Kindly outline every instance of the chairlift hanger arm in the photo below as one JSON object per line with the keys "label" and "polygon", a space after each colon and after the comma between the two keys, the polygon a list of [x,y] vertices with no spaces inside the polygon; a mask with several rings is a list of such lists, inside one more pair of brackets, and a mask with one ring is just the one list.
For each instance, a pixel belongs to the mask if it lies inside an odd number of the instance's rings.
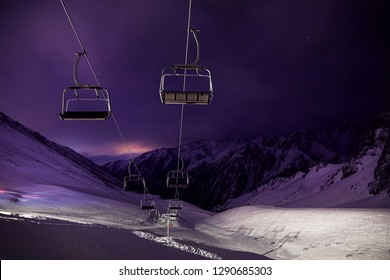
{"label": "chairlift hanger arm", "polygon": [[81,57],[81,56],[85,55],[85,50],[82,51],[84,52],[75,52],[76,58],[74,65],[73,78],[76,85],[80,87],[83,87],[86,86],[79,81],[77,76],[78,72],[78,67]]}
{"label": "chairlift hanger arm", "polygon": [[194,29],[190,29],[191,33],[192,33],[196,43],[197,51],[197,55],[195,61],[191,64],[194,65],[198,65],[200,58],[200,45],[198,36],[198,32],[201,30]]}

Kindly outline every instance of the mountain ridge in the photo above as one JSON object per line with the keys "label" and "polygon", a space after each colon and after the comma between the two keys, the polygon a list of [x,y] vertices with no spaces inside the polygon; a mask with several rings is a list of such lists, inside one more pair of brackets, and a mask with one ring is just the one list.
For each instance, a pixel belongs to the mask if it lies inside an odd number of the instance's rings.
{"label": "mountain ridge", "polygon": [[[372,136],[385,122],[379,122],[372,128],[364,128],[353,122],[345,122],[335,128],[316,132],[302,131],[296,131],[284,136],[276,137],[250,137],[230,141],[200,140],[183,145],[181,153],[184,159],[186,169],[190,177],[190,186],[182,192],[181,198],[189,202],[209,210],[223,210],[226,202],[252,192],[274,180],[282,178],[291,178],[300,173],[304,175],[309,173],[313,168],[318,169],[328,165],[339,166],[336,172],[342,181],[360,170],[356,165],[363,155],[374,146],[382,145]],[[150,192],[169,198],[173,192],[165,187],[165,177],[168,171],[176,168],[177,156],[177,148],[160,148],[141,155],[135,159],[141,172],[146,179]],[[127,161],[118,161],[102,165],[108,170],[115,173],[118,179],[123,178],[127,173]],[[387,187],[378,183],[369,188],[366,184],[367,194],[381,193]],[[333,184],[332,179],[326,178],[317,186],[323,190]],[[384,172],[375,171],[382,176],[388,178]],[[387,140],[388,134],[381,136]],[[382,151],[377,150],[379,158]],[[382,156],[384,164],[386,157]],[[336,174],[326,174],[332,177]],[[389,168],[386,164],[385,171]],[[388,128],[383,128],[386,132]]]}

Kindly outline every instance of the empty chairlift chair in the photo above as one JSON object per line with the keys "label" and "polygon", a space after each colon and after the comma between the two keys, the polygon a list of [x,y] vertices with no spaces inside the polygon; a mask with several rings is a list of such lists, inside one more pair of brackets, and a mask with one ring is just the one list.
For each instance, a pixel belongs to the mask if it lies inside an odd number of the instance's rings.
{"label": "empty chairlift chair", "polygon": [[189,176],[187,172],[183,171],[184,165],[183,159],[180,157],[179,161],[180,160],[182,168],[178,170],[173,170],[169,171],[167,176],[166,185],[169,188],[187,188],[189,185]]}
{"label": "empty chairlift chair", "polygon": [[173,210],[181,210],[183,207],[182,201],[178,199],[173,199],[172,201],[171,199],[168,205],[168,211]]}
{"label": "empty chairlift chair", "polygon": [[125,191],[140,192],[138,193],[144,192],[146,187],[144,177],[139,174],[140,173],[134,174],[131,172],[131,168],[134,163],[135,164],[133,160],[132,159],[129,163],[128,168],[128,173],[129,175],[124,178],[124,181],[123,186]]}
{"label": "empty chairlift chair", "polygon": [[138,175],[129,175],[124,178],[124,190],[127,191],[138,192],[140,193],[144,191],[145,186],[145,182],[143,177]]}
{"label": "empty chairlift chair", "polygon": [[191,64],[176,64],[170,67],[167,67],[162,70],[160,82],[160,97],[163,104],[191,104],[206,105],[210,104],[213,96],[213,87],[210,70],[198,65],[200,54],[200,48],[197,34],[198,30],[191,29],[191,32],[195,40],[197,48],[197,56],[195,61]]}
{"label": "empty chairlift chair", "polygon": [[60,119],[65,120],[107,120],[111,114],[111,109],[109,93],[106,88],[96,85],[90,85],[79,83],[77,76],[77,69],[81,56],[85,55],[85,52],[81,53],[76,53],[77,57],[75,63],[73,76],[76,85],[65,88],[63,92],[62,101],[62,109],[60,115]]}
{"label": "empty chairlift chair", "polygon": [[179,210],[175,210],[171,209],[173,210],[169,210],[168,209],[167,214],[169,217],[170,221],[173,221],[174,222],[179,220],[179,216],[180,216]]}
{"label": "empty chairlift chair", "polygon": [[143,210],[154,210],[156,208],[155,205],[155,204],[153,199],[143,199],[142,201],[141,199],[140,205],[140,209]]}

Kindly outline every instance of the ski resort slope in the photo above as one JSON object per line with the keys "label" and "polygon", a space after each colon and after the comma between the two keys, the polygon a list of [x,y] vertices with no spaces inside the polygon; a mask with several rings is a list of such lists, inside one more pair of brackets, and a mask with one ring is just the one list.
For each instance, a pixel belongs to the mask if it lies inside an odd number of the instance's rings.
{"label": "ski resort slope", "polygon": [[[171,238],[166,238],[166,223],[161,223],[149,217],[147,211],[140,210],[138,204],[142,198],[142,194],[124,193],[127,202],[110,198],[101,197],[97,191],[84,193],[64,187],[51,185],[26,185],[22,186],[2,188],[0,192],[0,230],[2,238],[8,241],[0,249],[0,258],[5,259],[265,259],[261,255],[250,252],[231,250],[227,247],[218,247],[213,244],[213,238],[201,232],[194,230],[199,221],[212,214],[185,203],[180,222],[171,224]],[[168,202],[154,197],[158,209],[162,212],[167,208]]]}
{"label": "ski resort slope", "polygon": [[[165,238],[168,224],[157,222],[150,218],[147,211],[140,210],[139,205],[143,195],[123,191],[121,183],[108,174],[103,169],[69,149],[53,142],[0,113],[0,236],[4,242],[0,248],[0,258],[5,259],[262,259],[266,258],[283,259],[390,259],[389,243],[390,209],[360,209],[358,204],[348,209],[331,208],[327,209],[303,208],[304,203],[298,204],[293,208],[262,206],[261,196],[252,196],[239,201],[235,208],[219,213],[209,212],[185,202],[179,221],[170,228],[171,238]],[[330,197],[330,188],[337,188],[337,182],[345,182],[366,173],[362,170],[344,180],[339,179],[338,166],[329,166],[317,170],[324,175],[336,173],[334,182],[320,192],[307,182],[314,182],[308,179],[321,177],[314,169],[304,177],[298,174],[295,183],[281,184],[273,191],[280,196],[298,188],[317,194],[317,199]],[[152,196],[160,213],[166,212],[169,201]],[[253,206],[244,206],[250,202]],[[375,154],[371,159],[378,159]]]}
{"label": "ski resort slope", "polygon": [[[171,238],[166,238],[166,224],[158,223],[149,218],[146,212],[139,209],[137,204],[141,197],[137,194],[124,194],[129,197],[127,202],[106,198],[89,193],[87,194],[53,185],[43,186],[38,185],[2,189],[0,193],[0,216],[2,237],[7,239],[8,250],[0,249],[2,259],[16,258],[107,259],[196,259],[200,258],[219,259],[260,259],[265,257],[276,259],[390,259],[390,211],[386,209],[338,209],[284,208],[264,206],[247,206],[239,207],[216,214],[210,213],[188,204],[184,205],[179,222],[171,227]],[[20,252],[19,247],[26,248],[24,242],[47,244],[42,250],[42,256],[35,252]],[[169,202],[155,198],[159,209],[163,211]],[[19,241],[21,232],[16,231],[21,226],[26,240]],[[62,236],[62,244],[55,240],[58,235]],[[46,247],[61,248],[54,251]],[[71,224],[59,227],[62,222]],[[9,222],[22,224],[17,226]],[[93,236],[99,232],[99,238]]]}
{"label": "ski resort slope", "polygon": [[386,209],[337,209],[285,208],[258,206],[247,206],[228,210],[207,219],[197,226],[196,229],[205,233],[212,235],[222,243],[231,244],[231,249],[242,250],[258,253],[276,259],[390,259],[390,211]]}

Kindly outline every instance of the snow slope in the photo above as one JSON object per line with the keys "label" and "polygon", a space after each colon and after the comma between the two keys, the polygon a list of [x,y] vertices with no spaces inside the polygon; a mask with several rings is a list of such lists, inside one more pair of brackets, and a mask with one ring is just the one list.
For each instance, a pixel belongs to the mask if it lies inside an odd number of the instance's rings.
{"label": "snow slope", "polygon": [[[146,212],[139,209],[139,202],[142,198],[142,194],[124,193],[117,184],[121,184],[92,163],[67,148],[58,145],[0,114],[0,235],[4,241],[0,249],[0,258],[5,259],[229,259],[262,259],[266,257],[280,259],[390,259],[389,245],[390,209],[341,209],[283,208],[260,206],[242,206],[216,214],[201,209],[185,202],[178,221],[171,229],[171,238],[166,238],[166,224],[154,221]],[[158,209],[164,213],[169,201],[153,196]],[[329,165],[318,171],[325,176],[329,172],[335,172],[340,166]]]}
{"label": "snow slope", "polygon": [[258,187],[253,191],[235,199],[231,199],[219,208],[219,210],[245,205],[266,205],[290,207],[353,207],[390,208],[390,197],[388,175],[390,171],[388,161],[390,157],[389,151],[390,143],[390,115],[384,115],[379,126],[372,131],[366,134],[358,150],[352,158],[347,162],[336,164],[319,164],[310,168],[307,172],[298,172],[289,177],[276,178]]}
{"label": "snow slope", "polygon": [[390,208],[390,197],[384,192],[377,195],[370,194],[368,190],[368,184],[374,180],[374,171],[377,165],[378,154],[373,153],[362,158],[362,162],[358,166],[358,170],[354,174],[344,178],[342,168],[345,164],[334,164],[322,165],[311,168],[307,173],[299,172],[293,176],[288,178],[277,178],[272,180],[268,183],[259,187],[254,191],[235,199],[230,200],[219,209],[229,209],[245,205],[264,205],[290,207],[333,207]]}
{"label": "snow slope", "polygon": [[[352,156],[354,151],[360,142],[363,130],[354,124],[344,124],[333,130],[318,132],[297,131],[285,136],[277,137],[250,137],[246,139],[242,139],[227,141],[197,141],[182,146],[181,154],[185,162],[185,169],[190,175],[190,185],[182,195],[183,199],[205,209],[212,209],[219,204],[223,204],[229,199],[236,198],[251,191],[275,178],[289,177],[299,172],[306,172],[312,167],[321,164],[336,164],[348,161]],[[143,154],[136,158],[137,165],[146,179],[151,192],[166,197],[171,195],[168,190],[161,188],[168,172],[176,168],[177,160],[177,148],[162,148]],[[123,178],[127,172],[127,163],[122,161],[109,162],[103,166],[109,173],[119,178]]]}
{"label": "snow slope", "polygon": [[277,259],[390,259],[390,211],[386,209],[316,209],[282,208],[258,206],[246,206],[231,209],[206,219],[196,227],[196,229],[214,236],[221,243],[225,244],[229,243],[232,249],[254,252]]}
{"label": "snow slope", "polygon": [[[110,259],[125,258],[162,258],[166,259],[189,258],[221,258],[218,254],[209,252],[187,239],[183,242],[177,239],[164,239],[166,224],[160,224],[153,221],[145,211],[138,209],[142,194],[127,193],[122,190],[121,183],[98,166],[69,149],[53,142],[0,113],[0,214],[1,226],[0,230],[2,238],[7,238],[7,246],[0,247],[0,255],[4,258],[106,258]],[[47,243],[51,246],[61,246],[60,242],[66,235],[66,247],[84,240],[93,235],[94,229],[107,237],[98,236],[94,247],[90,249],[73,247],[54,251],[49,248],[39,249],[39,246],[32,246],[30,239],[34,236],[34,242]],[[191,231],[199,220],[211,214],[196,207],[186,204],[188,215],[182,214],[181,225],[176,226],[185,232]],[[125,238],[124,242],[138,248],[134,253],[129,249],[124,252],[119,243],[115,243],[115,247],[102,249],[100,242],[106,242],[113,231]],[[225,258],[240,258],[246,255],[258,258],[262,256],[243,252],[232,252],[228,250],[215,248]],[[156,200],[157,208],[163,213],[167,207],[168,201],[161,200],[157,197],[151,197]],[[149,251],[154,253],[145,254],[139,244],[145,244],[143,240],[147,240]],[[123,231],[118,233],[119,229],[127,230],[127,238]],[[48,238],[47,232],[52,232],[54,236]],[[62,226],[66,221],[66,226],[58,227],[59,220]],[[27,246],[28,250],[19,250]],[[18,231],[23,228],[23,235]],[[37,223],[43,226],[36,227]],[[102,230],[107,227],[111,230]]]}

